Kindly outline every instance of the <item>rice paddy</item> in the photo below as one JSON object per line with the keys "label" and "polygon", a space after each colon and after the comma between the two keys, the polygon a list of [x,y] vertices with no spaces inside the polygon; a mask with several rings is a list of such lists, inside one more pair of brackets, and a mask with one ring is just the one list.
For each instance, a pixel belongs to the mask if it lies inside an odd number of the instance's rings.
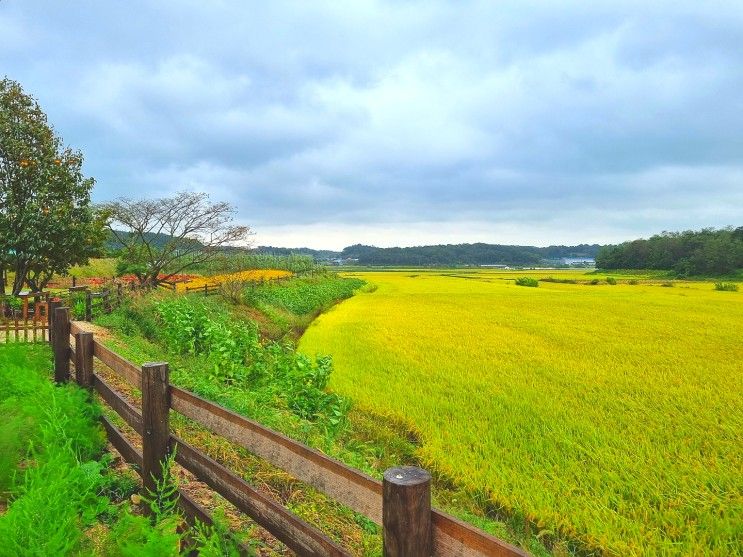
{"label": "rice paddy", "polygon": [[186,288],[192,289],[202,287],[205,285],[212,285],[227,282],[263,282],[292,276],[291,272],[285,270],[271,269],[254,269],[234,273],[194,278],[185,282],[179,282],[175,284],[178,291],[186,291]]}
{"label": "rice paddy", "polygon": [[377,286],[376,291],[358,294],[319,317],[301,338],[300,349],[308,354],[331,353],[336,364],[330,387],[365,408],[409,421],[423,440],[418,454],[423,464],[439,476],[482,496],[490,507],[535,523],[543,535],[571,539],[582,549],[610,555],[743,555],[743,292],[718,292],[711,282],[668,282],[621,275],[614,286],[603,277],[575,272],[531,272],[533,278],[551,277],[571,282],[540,282],[538,288],[517,287],[514,280],[525,272],[402,271],[352,273]]}

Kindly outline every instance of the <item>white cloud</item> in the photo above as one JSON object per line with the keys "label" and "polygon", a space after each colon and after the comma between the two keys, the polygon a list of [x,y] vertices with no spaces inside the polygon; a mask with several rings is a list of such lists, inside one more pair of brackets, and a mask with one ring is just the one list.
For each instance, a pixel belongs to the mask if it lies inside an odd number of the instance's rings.
{"label": "white cloud", "polygon": [[520,243],[618,240],[668,229],[741,223],[743,211],[741,200],[743,52],[737,44],[743,32],[743,9],[731,3],[631,3],[451,2],[192,3],[172,2],[111,5],[92,1],[63,6],[32,2],[0,4],[0,64],[38,97],[67,141],[86,153],[86,169],[98,179],[96,197],[100,200],[120,195],[161,195],[184,188],[204,190],[238,205],[240,218],[279,243],[298,244],[303,237],[322,238],[327,245],[363,241],[391,244],[478,240]]}

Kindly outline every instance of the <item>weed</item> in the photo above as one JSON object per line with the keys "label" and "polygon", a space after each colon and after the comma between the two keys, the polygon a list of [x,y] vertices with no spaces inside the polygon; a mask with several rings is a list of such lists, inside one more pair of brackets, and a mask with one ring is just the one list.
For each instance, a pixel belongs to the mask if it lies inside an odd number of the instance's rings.
{"label": "weed", "polygon": [[717,291],[725,291],[738,292],[738,285],[734,283],[716,282],[714,285],[714,289]]}
{"label": "weed", "polygon": [[539,281],[531,277],[520,277],[515,280],[515,284],[520,286],[533,287],[539,287]]}

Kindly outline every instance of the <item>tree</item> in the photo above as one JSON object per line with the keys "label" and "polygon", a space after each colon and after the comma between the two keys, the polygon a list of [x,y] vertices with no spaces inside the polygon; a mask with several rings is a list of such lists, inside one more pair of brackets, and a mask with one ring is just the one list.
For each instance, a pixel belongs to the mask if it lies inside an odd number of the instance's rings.
{"label": "tree", "polygon": [[246,243],[251,233],[248,227],[233,224],[234,207],[225,202],[210,203],[207,193],[181,192],[169,198],[134,200],[125,197],[101,206],[111,218],[109,225],[111,233],[122,253],[119,272],[134,274],[142,285],[154,286],[197,265],[206,263],[221,253],[228,247],[240,242]]}
{"label": "tree", "polygon": [[105,215],[96,212],[91,205],[90,194],[95,181],[91,178],[85,178],[82,173],[82,153],[63,146],[62,139],[56,133],[36,100],[25,93],[17,82],[5,78],[0,83],[0,288],[4,294],[9,270],[15,273],[12,288],[13,294],[18,294],[27,282],[33,291],[42,289],[55,274],[66,274],[72,265],[85,264],[90,256],[95,255],[102,244]]}

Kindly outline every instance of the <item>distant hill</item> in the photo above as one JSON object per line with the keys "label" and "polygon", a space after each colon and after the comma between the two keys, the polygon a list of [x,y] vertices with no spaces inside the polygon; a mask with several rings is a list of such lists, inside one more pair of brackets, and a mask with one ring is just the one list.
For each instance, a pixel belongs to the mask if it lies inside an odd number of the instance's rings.
{"label": "distant hill", "polygon": [[470,265],[480,266],[485,265],[534,266],[561,263],[564,258],[593,260],[601,247],[600,245],[556,246],[544,247],[476,243],[474,244],[455,244],[396,248],[378,248],[373,246],[357,245],[346,247],[341,253],[341,259],[356,259],[359,265],[461,266]]}
{"label": "distant hill", "polygon": [[679,276],[725,275],[735,273],[743,269],[743,226],[733,229],[733,226],[720,229],[708,228],[697,231],[665,232],[646,239],[639,239],[617,245],[604,246],[596,258],[596,265],[602,269],[648,269],[673,271]]}
{"label": "distant hill", "polygon": [[[251,253],[284,256],[295,254],[311,256],[319,263],[332,263],[339,264],[350,263],[369,266],[472,266],[491,265],[524,266],[556,265],[564,264],[564,260],[583,259],[593,260],[602,246],[583,244],[575,246],[556,246],[542,247],[475,243],[473,244],[455,244],[409,247],[382,248],[359,244],[346,247],[341,251],[327,250],[317,250],[305,247],[293,248],[262,246],[247,250]],[[170,237],[164,234],[148,234],[148,240],[153,240],[155,247],[162,247]],[[112,234],[107,245],[109,251],[116,251],[122,247]],[[243,251],[248,248],[228,248],[224,251]]]}
{"label": "distant hill", "polygon": [[260,246],[253,252],[277,255],[299,254],[313,256],[317,262],[349,263],[371,266],[464,266],[497,265],[520,266],[558,265],[564,263],[563,259],[586,259],[592,261],[602,246],[596,244],[590,245],[537,247],[477,243],[473,244],[457,244],[409,247],[382,248],[359,244],[346,247],[340,252],[329,250],[315,250],[308,248],[280,248],[268,246]]}

